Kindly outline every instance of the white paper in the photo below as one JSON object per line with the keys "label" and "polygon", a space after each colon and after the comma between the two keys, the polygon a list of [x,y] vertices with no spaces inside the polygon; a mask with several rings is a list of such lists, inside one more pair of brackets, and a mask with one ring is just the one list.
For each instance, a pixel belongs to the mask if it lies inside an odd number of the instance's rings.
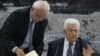
{"label": "white paper", "polygon": [[38,55],[35,50],[34,50],[30,52],[25,55],[26,56],[38,56]]}

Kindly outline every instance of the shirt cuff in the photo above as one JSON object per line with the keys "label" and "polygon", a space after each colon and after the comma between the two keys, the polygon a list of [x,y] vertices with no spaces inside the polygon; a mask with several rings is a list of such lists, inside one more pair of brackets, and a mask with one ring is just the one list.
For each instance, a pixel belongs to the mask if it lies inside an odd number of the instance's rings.
{"label": "shirt cuff", "polygon": [[16,49],[17,48],[19,48],[17,46],[13,48],[12,51],[14,54]]}

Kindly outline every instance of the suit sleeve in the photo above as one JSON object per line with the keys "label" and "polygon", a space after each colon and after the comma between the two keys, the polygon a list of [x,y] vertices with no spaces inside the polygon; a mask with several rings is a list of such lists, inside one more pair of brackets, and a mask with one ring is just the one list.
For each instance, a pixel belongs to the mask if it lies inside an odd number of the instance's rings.
{"label": "suit sleeve", "polygon": [[38,31],[39,31],[38,36],[35,38],[37,38],[34,42],[34,48],[39,55],[40,56],[41,56],[43,50],[44,44],[43,42],[45,29],[47,25],[48,21],[46,18],[45,20],[39,23],[41,27]]}
{"label": "suit sleeve", "polygon": [[86,48],[87,48],[87,44],[89,44],[91,47],[91,44],[88,40],[84,39],[80,39],[83,47]]}
{"label": "suit sleeve", "polygon": [[16,45],[14,41],[12,39],[12,37],[13,39],[16,34],[16,33],[18,26],[17,28],[18,24],[18,19],[17,21],[18,17],[16,12],[13,12],[7,19],[4,24],[2,30],[2,37],[4,40],[5,45],[10,53],[12,50]]}
{"label": "suit sleeve", "polygon": [[52,56],[52,45],[51,47],[50,43],[48,43],[48,47],[47,56]]}

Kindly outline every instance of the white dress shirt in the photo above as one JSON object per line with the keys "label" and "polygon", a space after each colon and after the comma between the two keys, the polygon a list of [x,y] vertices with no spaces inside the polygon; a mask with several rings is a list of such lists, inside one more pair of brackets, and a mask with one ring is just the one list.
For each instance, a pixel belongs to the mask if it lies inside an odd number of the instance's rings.
{"label": "white dress shirt", "polygon": [[[25,39],[23,43],[20,47],[22,49],[28,48],[29,47],[30,39],[30,28],[28,26],[28,31]],[[33,23],[32,26],[31,31],[32,29],[32,33],[34,28],[35,23]],[[32,20],[30,17],[30,20],[29,25],[32,21]]]}
{"label": "white dress shirt", "polygon": [[[67,55],[67,51],[69,46],[69,43],[66,37],[65,36],[64,43],[63,52],[62,56],[66,56]],[[72,46],[72,54],[74,54],[74,53],[75,41]]]}

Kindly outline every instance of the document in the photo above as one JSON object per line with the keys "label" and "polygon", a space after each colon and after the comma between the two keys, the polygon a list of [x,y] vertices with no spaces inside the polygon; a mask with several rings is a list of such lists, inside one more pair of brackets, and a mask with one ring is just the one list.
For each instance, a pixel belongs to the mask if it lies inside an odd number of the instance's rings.
{"label": "document", "polygon": [[24,56],[38,56],[38,55],[34,49],[33,51],[31,51]]}

